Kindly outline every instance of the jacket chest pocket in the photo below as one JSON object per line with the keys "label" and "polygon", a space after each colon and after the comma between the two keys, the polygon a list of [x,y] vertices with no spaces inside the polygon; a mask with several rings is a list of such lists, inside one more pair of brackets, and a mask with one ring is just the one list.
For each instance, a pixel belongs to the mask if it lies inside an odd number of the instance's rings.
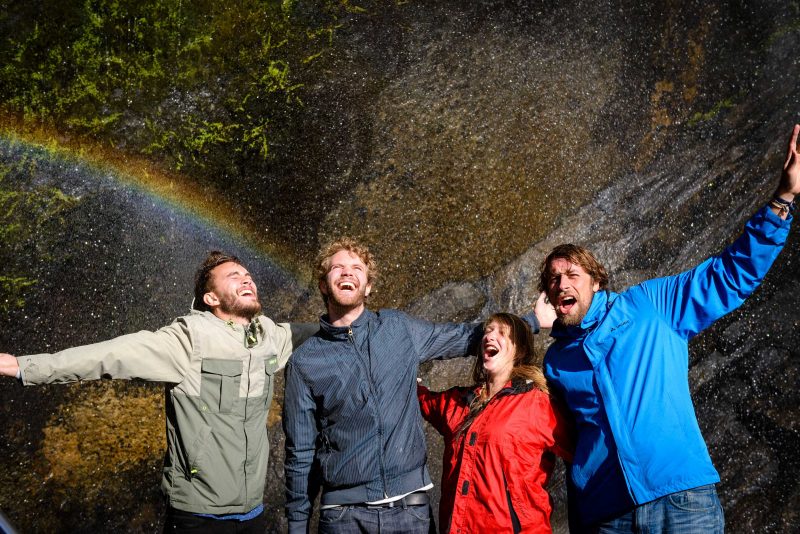
{"label": "jacket chest pocket", "polygon": [[210,412],[230,413],[239,397],[243,362],[236,360],[204,359],[202,363],[201,384],[201,400]]}

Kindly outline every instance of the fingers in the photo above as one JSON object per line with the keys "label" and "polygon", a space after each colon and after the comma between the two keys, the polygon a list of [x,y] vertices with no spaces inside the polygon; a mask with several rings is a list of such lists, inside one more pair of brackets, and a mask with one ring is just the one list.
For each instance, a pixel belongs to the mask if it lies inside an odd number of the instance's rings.
{"label": "fingers", "polygon": [[534,306],[534,312],[540,324],[540,328],[552,328],[552,326],[557,317],[553,306],[548,300],[545,292],[541,292]]}
{"label": "fingers", "polygon": [[797,158],[797,148],[798,136],[800,133],[800,124],[795,124],[789,143],[787,153],[787,157],[783,168],[787,169],[791,161],[793,156]]}

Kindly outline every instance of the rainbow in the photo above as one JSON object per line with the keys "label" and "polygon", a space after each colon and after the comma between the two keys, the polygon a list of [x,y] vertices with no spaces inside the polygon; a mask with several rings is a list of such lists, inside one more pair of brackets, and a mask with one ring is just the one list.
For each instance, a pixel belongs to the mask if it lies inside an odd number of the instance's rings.
{"label": "rainbow", "polygon": [[111,149],[84,141],[75,142],[42,129],[21,131],[0,125],[0,143],[12,149],[16,147],[36,152],[50,159],[63,161],[88,168],[92,174],[114,182],[118,185],[144,194],[165,212],[174,213],[204,227],[214,229],[231,241],[249,249],[254,255],[266,261],[303,285],[311,279],[310,267],[303,265],[289,245],[269,238],[264,231],[242,222],[238,208],[216,189],[211,186],[201,186],[184,175],[164,170],[155,163],[146,159],[119,153]]}

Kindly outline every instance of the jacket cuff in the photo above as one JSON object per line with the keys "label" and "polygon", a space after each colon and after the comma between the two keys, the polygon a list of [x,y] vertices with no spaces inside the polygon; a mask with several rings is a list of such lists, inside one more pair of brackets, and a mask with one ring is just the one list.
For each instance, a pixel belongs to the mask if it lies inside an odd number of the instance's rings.
{"label": "jacket cuff", "polygon": [[763,234],[770,240],[779,244],[784,244],[787,238],[793,219],[791,212],[785,220],[773,213],[768,204],[753,215],[747,225],[750,226],[751,224],[758,225],[763,219]]}
{"label": "jacket cuff", "polygon": [[538,334],[540,331],[540,323],[534,312],[528,312],[521,317],[529,326],[533,334]]}

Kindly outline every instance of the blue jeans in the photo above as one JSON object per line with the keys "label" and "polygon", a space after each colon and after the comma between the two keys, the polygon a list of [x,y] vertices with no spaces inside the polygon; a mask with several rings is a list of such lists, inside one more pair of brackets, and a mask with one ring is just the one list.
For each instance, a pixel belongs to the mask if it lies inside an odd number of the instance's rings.
{"label": "blue jeans", "polygon": [[368,508],[361,506],[342,506],[321,510],[320,514],[319,529],[319,534],[429,534],[431,523],[431,509],[429,504],[403,507],[399,506],[388,508]]}
{"label": "blue jeans", "polygon": [[648,534],[670,533],[681,534],[724,534],[724,515],[716,492],[715,485],[711,484],[667,495],[655,500],[638,506],[617,517],[594,526],[588,531],[594,534],[620,534],[625,533]]}

